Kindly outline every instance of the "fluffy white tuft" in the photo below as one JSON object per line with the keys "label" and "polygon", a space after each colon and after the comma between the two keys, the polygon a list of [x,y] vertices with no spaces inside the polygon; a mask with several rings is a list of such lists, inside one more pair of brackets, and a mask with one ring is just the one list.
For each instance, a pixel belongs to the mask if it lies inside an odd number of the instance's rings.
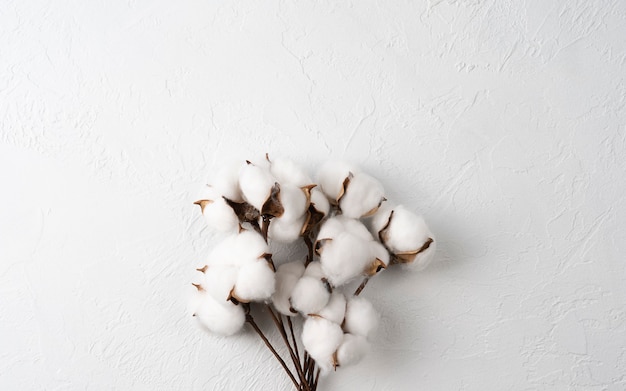
{"label": "fluffy white tuft", "polygon": [[291,293],[291,304],[293,308],[305,315],[311,314],[315,314],[322,310],[327,304],[330,298],[330,294],[321,279],[305,275],[296,283]]}
{"label": "fluffy white tuft", "polygon": [[216,300],[204,291],[195,292],[190,305],[190,310],[200,325],[212,332],[221,335],[228,336],[234,334],[240,330],[245,322],[245,315],[242,307],[226,301],[220,302]]}
{"label": "fluffy white tuft", "polygon": [[354,297],[348,300],[347,305],[344,322],[344,330],[349,333],[367,338],[370,338],[379,325],[379,315],[371,303],[367,300],[361,297]]}
{"label": "fluffy white tuft", "polygon": [[318,365],[323,368],[328,369],[333,366],[333,361],[332,356],[340,345],[343,340],[343,331],[339,325],[323,318],[315,317],[308,317],[304,324],[302,335],[302,341],[305,349],[315,360]]}
{"label": "fluffy white tuft", "polygon": [[311,193],[310,202],[317,211],[327,216],[330,210],[330,204],[328,200],[322,191],[316,187],[316,188],[311,189]]}
{"label": "fluffy white tuft", "polygon": [[321,189],[328,198],[332,200],[337,201],[342,194],[344,181],[349,176],[351,172],[354,173],[354,168],[344,162],[332,162],[332,161],[324,164],[319,170],[317,175],[319,184]]}
{"label": "fluffy white tuft", "polygon": [[295,261],[280,265],[277,270],[275,275],[276,281],[276,289],[272,297],[272,302],[277,310],[284,315],[292,316],[297,315],[290,310],[291,304],[289,300],[296,284],[304,272],[305,267],[303,263],[299,261]]}
{"label": "fluffy white tuft", "polygon": [[227,301],[234,286],[237,280],[239,272],[238,268],[230,265],[219,265],[209,265],[202,276],[201,285],[209,295],[219,302],[225,302]]}
{"label": "fluffy white tuft", "polygon": [[342,342],[337,351],[337,360],[339,365],[343,367],[356,364],[361,361],[370,350],[370,346],[367,340],[363,337],[350,334],[344,334]]}
{"label": "fluffy white tuft", "polygon": [[349,281],[362,274],[366,268],[375,258],[372,253],[372,249],[368,242],[348,233],[341,233],[324,244],[321,250],[320,260],[324,273],[333,286],[340,286]]}
{"label": "fluffy white tuft", "polygon": [[342,211],[343,215],[353,218],[359,218],[375,211],[384,199],[384,189],[378,180],[364,173],[357,173],[351,180],[344,195],[341,199],[339,205]]}
{"label": "fluffy white tuft", "polygon": [[293,221],[287,221],[277,218],[272,219],[268,231],[268,235],[269,239],[284,243],[291,243],[300,238],[305,221],[305,215]]}
{"label": "fluffy white tuft", "polygon": [[256,208],[261,211],[263,206],[270,196],[272,187],[273,187],[276,181],[270,173],[268,169],[252,164],[248,164],[241,168],[239,179],[239,183],[243,197],[247,202]]}
{"label": "fluffy white tuft", "polygon": [[280,158],[272,159],[270,169],[271,169],[271,173],[281,185],[290,184],[299,187],[305,186],[313,183],[310,177],[295,163],[291,159]]}
{"label": "fluffy white tuft", "polygon": [[217,189],[222,195],[232,201],[238,202],[242,202],[243,198],[239,184],[239,174],[245,163],[243,163],[237,160],[226,161],[218,171],[215,177],[211,182],[211,185]]}
{"label": "fluffy white tuft", "polygon": [[302,189],[293,185],[281,185],[279,196],[280,202],[284,209],[284,213],[280,216],[280,220],[290,222],[294,221],[302,217],[307,210],[309,204],[309,200]]}
{"label": "fluffy white tuft", "polygon": [[211,186],[205,186],[198,202],[201,206],[203,215],[209,228],[213,230],[225,232],[232,232],[238,229],[239,223],[238,217],[230,205],[227,204],[222,195],[217,189]]}
{"label": "fluffy white tuft", "polygon": [[345,296],[341,293],[335,291],[331,296],[327,304],[322,310],[317,313],[318,315],[335,323],[340,324],[343,322],[346,310],[346,300]]}
{"label": "fluffy white tuft", "polygon": [[239,298],[246,301],[262,301],[270,298],[275,290],[275,274],[268,263],[264,258],[257,261],[243,265],[240,270],[234,289],[234,294]]}

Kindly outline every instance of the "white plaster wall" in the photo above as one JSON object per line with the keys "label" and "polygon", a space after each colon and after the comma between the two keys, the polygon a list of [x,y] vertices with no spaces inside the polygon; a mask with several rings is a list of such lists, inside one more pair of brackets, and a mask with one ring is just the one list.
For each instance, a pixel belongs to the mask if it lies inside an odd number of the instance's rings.
{"label": "white plaster wall", "polygon": [[288,156],[310,167],[330,157],[351,159],[382,180],[390,197],[423,213],[440,239],[436,263],[419,275],[384,272],[364,291],[385,317],[371,355],[357,367],[343,369],[321,383],[328,390],[626,390],[626,158],[626,3],[620,0],[486,1],[227,2],[207,1],[36,1],[1,1],[0,16],[0,390],[288,390],[290,384],[261,342],[251,333],[223,340],[199,332],[185,315],[185,299],[195,266],[215,242],[191,201],[224,157]]}

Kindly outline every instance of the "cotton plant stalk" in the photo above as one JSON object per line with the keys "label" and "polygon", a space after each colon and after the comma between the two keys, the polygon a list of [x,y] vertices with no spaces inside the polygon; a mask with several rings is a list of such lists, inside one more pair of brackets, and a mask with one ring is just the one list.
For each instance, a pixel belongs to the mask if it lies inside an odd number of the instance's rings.
{"label": "cotton plant stalk", "polygon": [[[435,238],[422,217],[404,205],[395,205],[386,199],[383,186],[378,180],[356,167],[344,162],[328,162],[318,169],[314,180],[306,171],[288,158],[271,159],[267,155],[256,163],[249,160],[224,164],[205,186],[196,202],[209,228],[222,236],[198,268],[189,309],[199,326],[215,335],[231,336],[243,331],[247,324],[260,338],[274,356],[297,390],[312,391],[318,389],[319,379],[343,367],[358,364],[369,351],[380,317],[373,305],[361,295],[370,278],[391,267],[401,267],[409,271],[422,271],[431,261],[436,248]],[[282,357],[255,320],[260,315],[269,316],[288,352],[286,357]],[[270,242],[286,246],[306,246],[307,254],[303,259],[274,259],[270,250]],[[361,282],[356,292],[347,292],[348,285],[356,280]],[[296,334],[296,321],[302,325],[300,335]]]}

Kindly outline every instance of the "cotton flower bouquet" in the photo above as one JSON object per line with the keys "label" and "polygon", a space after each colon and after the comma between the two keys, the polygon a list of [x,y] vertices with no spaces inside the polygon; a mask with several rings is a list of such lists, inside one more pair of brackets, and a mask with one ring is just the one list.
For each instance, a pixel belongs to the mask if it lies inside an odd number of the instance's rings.
{"label": "cotton flower bouquet", "polygon": [[[197,202],[209,227],[225,234],[223,239],[209,254],[205,264],[200,265],[190,306],[191,312],[201,326],[218,335],[229,336],[238,332],[247,324],[260,336],[298,390],[312,391],[317,389],[319,377],[342,367],[358,363],[369,350],[369,342],[378,325],[379,316],[372,304],[360,295],[370,278],[385,269],[398,265],[409,270],[420,270],[427,266],[434,254],[436,241],[422,218],[402,205],[393,206],[385,197],[383,187],[379,181],[355,167],[341,162],[328,162],[317,171],[317,183],[294,162],[286,159],[270,159],[267,155],[263,161],[228,164],[220,169]],[[289,356],[283,359],[256,322],[252,312],[258,312],[264,307],[281,337]],[[273,259],[269,243],[306,246],[307,254],[303,259]],[[361,284],[353,293],[345,293],[354,281]],[[299,328],[295,321],[303,321],[300,338],[296,337]]]}

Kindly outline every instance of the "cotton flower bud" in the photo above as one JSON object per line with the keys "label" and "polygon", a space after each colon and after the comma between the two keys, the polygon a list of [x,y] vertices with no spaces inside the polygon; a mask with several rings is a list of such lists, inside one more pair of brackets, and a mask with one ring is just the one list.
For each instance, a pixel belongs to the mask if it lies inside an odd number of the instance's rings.
{"label": "cotton flower bud", "polygon": [[329,301],[327,305],[320,311],[316,315],[320,316],[333,322],[339,324],[343,322],[346,311],[346,299],[343,294],[338,292],[334,292],[331,296]]}
{"label": "cotton flower bud", "polygon": [[389,250],[392,254],[395,262],[405,265],[408,269],[415,270],[423,270],[430,262],[434,254],[436,248],[436,244],[434,236],[427,226],[423,218],[406,209],[404,206],[398,206],[390,210],[388,209],[382,211],[373,218],[372,222],[372,226],[377,233],[381,241]]}
{"label": "cotton flower bud", "polygon": [[346,188],[345,193],[338,203],[343,215],[353,218],[358,218],[371,215],[375,213],[383,201],[385,201],[384,194],[384,189],[380,182],[374,178],[364,173],[356,173],[351,179]]}
{"label": "cotton flower bud", "polygon": [[296,310],[306,315],[318,313],[327,305],[330,298],[330,292],[328,283],[326,282],[319,262],[311,262],[307,267],[303,275],[294,286],[290,297],[291,306]]}
{"label": "cotton flower bud", "polygon": [[347,301],[347,305],[343,327],[346,332],[366,338],[370,338],[375,330],[377,329],[379,322],[379,315],[371,303],[367,300],[361,297],[352,297]]}
{"label": "cotton flower bud", "polygon": [[245,316],[243,308],[228,301],[221,302],[215,299],[210,295],[200,285],[197,290],[191,298],[190,309],[191,313],[201,326],[216,334],[227,336],[234,334],[240,330],[245,322]]}
{"label": "cotton flower bud", "polygon": [[239,161],[228,161],[220,167],[215,177],[210,182],[212,186],[226,198],[234,202],[238,202],[239,203],[244,201],[242,193],[239,184],[239,176],[241,169],[245,166]]}
{"label": "cotton flower bud", "polygon": [[240,268],[237,280],[231,294],[231,296],[240,302],[261,301],[269,299],[275,290],[275,274],[267,260],[262,258],[255,261],[244,265]]}
{"label": "cotton flower bud", "polygon": [[241,169],[239,177],[239,183],[243,197],[247,202],[264,214],[269,214],[273,216],[279,216],[283,213],[277,198],[280,191],[280,187],[268,169],[248,162],[248,164]]}
{"label": "cotton flower bud", "polygon": [[337,362],[337,366],[345,367],[356,364],[361,361],[370,350],[370,345],[366,338],[356,335],[347,333],[343,335],[343,340],[336,353]]}
{"label": "cotton flower bud", "polygon": [[291,160],[284,158],[279,158],[275,159],[272,159],[270,163],[270,172],[282,186],[288,184],[298,187],[303,187],[313,183],[310,177],[295,163]]}
{"label": "cotton flower bud", "polygon": [[275,276],[276,282],[276,289],[272,297],[272,301],[274,306],[282,315],[293,316],[297,314],[296,310],[292,310],[290,299],[293,290],[295,286],[304,272],[305,268],[303,263],[299,261],[295,261],[280,265],[277,269]]}
{"label": "cotton flower bud", "polygon": [[238,230],[239,225],[239,220],[234,210],[226,201],[220,193],[213,186],[207,186],[200,200],[194,202],[201,207],[201,211],[205,219],[207,224],[211,229],[225,232]]}
{"label": "cotton flower bud", "polygon": [[325,195],[336,205],[343,196],[345,192],[345,188],[351,179],[354,168],[343,162],[328,162],[321,167],[317,175],[319,184]]}
{"label": "cotton flower bud", "polygon": [[321,317],[308,317],[303,326],[302,339],[303,346],[309,354],[323,370],[328,371],[336,365],[333,355],[343,341],[343,332],[340,326],[336,323]]}

